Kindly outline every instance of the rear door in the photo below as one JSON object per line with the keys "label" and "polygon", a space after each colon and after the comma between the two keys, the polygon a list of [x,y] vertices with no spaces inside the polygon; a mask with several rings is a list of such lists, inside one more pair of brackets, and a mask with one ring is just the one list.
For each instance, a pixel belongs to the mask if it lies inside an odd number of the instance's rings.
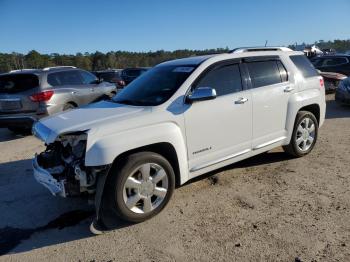
{"label": "rear door", "polygon": [[77,105],[81,105],[89,103],[92,92],[91,88],[83,84],[83,80],[78,70],[71,70],[67,71],[54,72],[49,74],[47,80],[49,84],[55,88],[55,94],[59,95],[56,99],[60,100],[55,102],[57,103],[64,104],[68,102],[73,102],[77,104]]}
{"label": "rear door", "polygon": [[295,83],[289,81],[286,69],[278,57],[260,57],[256,58],[246,59],[245,64],[250,76],[251,82],[253,106],[253,140],[252,145],[253,149],[259,149],[264,147],[281,141],[286,138],[286,125],[288,102],[290,97],[295,91]]}
{"label": "rear door", "polygon": [[40,83],[38,75],[34,74],[24,73],[13,73],[9,74],[0,75],[0,114],[8,114],[21,112],[22,113],[28,113],[35,112],[39,107],[39,103],[31,101],[30,96],[34,94],[39,92],[40,88],[39,87]]}

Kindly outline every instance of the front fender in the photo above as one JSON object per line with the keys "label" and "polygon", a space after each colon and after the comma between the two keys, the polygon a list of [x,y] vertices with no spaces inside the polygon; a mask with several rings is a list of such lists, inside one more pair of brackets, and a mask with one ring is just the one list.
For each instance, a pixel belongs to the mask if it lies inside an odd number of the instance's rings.
{"label": "front fender", "polygon": [[160,123],[160,124],[132,129],[101,137],[96,137],[99,133],[90,133],[91,137],[88,138],[85,160],[85,166],[99,166],[111,164],[122,153],[141,147],[163,142],[170,143],[174,148],[177,155],[180,173],[181,184],[185,183],[188,179],[188,171],[187,152],[184,137],[179,126],[174,123]]}

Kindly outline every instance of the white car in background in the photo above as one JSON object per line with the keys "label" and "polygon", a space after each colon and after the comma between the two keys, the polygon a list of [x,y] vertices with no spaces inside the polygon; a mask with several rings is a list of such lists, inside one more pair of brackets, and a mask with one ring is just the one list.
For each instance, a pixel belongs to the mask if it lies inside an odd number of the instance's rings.
{"label": "white car in background", "polygon": [[316,142],[319,128],[324,122],[326,105],[323,79],[302,52],[296,52],[284,47],[268,48],[237,48],[229,53],[187,58],[161,63],[138,78],[112,99],[43,119],[33,127],[33,133],[47,145],[47,150],[34,158],[33,162],[35,178],[53,193],[62,196],[93,195],[95,199],[97,221],[103,222],[107,213],[131,222],[141,222],[159,213],[166,205],[172,196],[175,186],[208,172],[281,146],[290,154],[296,157],[304,156],[312,150]]}

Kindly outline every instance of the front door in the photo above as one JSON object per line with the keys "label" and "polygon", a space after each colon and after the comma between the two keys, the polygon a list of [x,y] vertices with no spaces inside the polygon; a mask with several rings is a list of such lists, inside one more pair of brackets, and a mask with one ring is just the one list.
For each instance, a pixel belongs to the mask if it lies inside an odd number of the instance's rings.
{"label": "front door", "polygon": [[191,89],[202,87],[210,87],[215,89],[217,94],[216,98],[212,100],[202,101],[192,103],[185,113],[186,132],[189,164],[190,171],[194,172],[216,166],[227,163],[236,157],[248,153],[251,149],[252,127],[252,106],[251,91],[243,88],[239,64],[224,63],[214,66],[201,77]]}

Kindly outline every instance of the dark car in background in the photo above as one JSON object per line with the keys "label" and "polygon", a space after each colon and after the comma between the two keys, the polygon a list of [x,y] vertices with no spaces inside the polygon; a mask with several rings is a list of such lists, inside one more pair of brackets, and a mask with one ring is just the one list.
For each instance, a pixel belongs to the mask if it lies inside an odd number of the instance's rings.
{"label": "dark car in background", "polygon": [[125,83],[121,76],[122,69],[106,69],[108,70],[95,71],[91,72],[94,74],[101,80],[111,83],[115,84],[117,88],[118,89],[122,89],[125,85]]}
{"label": "dark car in background", "polygon": [[337,89],[336,90],[335,99],[338,103],[350,105],[350,77],[348,77],[340,82]]}
{"label": "dark car in background", "polygon": [[0,127],[7,128],[16,133],[28,133],[33,123],[43,117],[67,110],[105,98],[112,96],[116,93],[116,88],[114,84],[102,82],[94,75],[89,72],[73,67],[66,67],[51,67],[42,69],[18,70],[0,75]]}
{"label": "dark car in background", "polygon": [[310,60],[314,66],[316,68],[323,72],[333,72],[343,74],[347,76],[350,76],[350,55],[331,55],[329,56],[325,56],[317,57],[313,58]]}
{"label": "dark car in background", "polygon": [[127,68],[123,70],[122,69],[121,76],[122,78],[125,83],[125,85],[127,85],[141,75],[146,72],[146,71],[150,69],[147,67],[141,67],[137,68]]}

